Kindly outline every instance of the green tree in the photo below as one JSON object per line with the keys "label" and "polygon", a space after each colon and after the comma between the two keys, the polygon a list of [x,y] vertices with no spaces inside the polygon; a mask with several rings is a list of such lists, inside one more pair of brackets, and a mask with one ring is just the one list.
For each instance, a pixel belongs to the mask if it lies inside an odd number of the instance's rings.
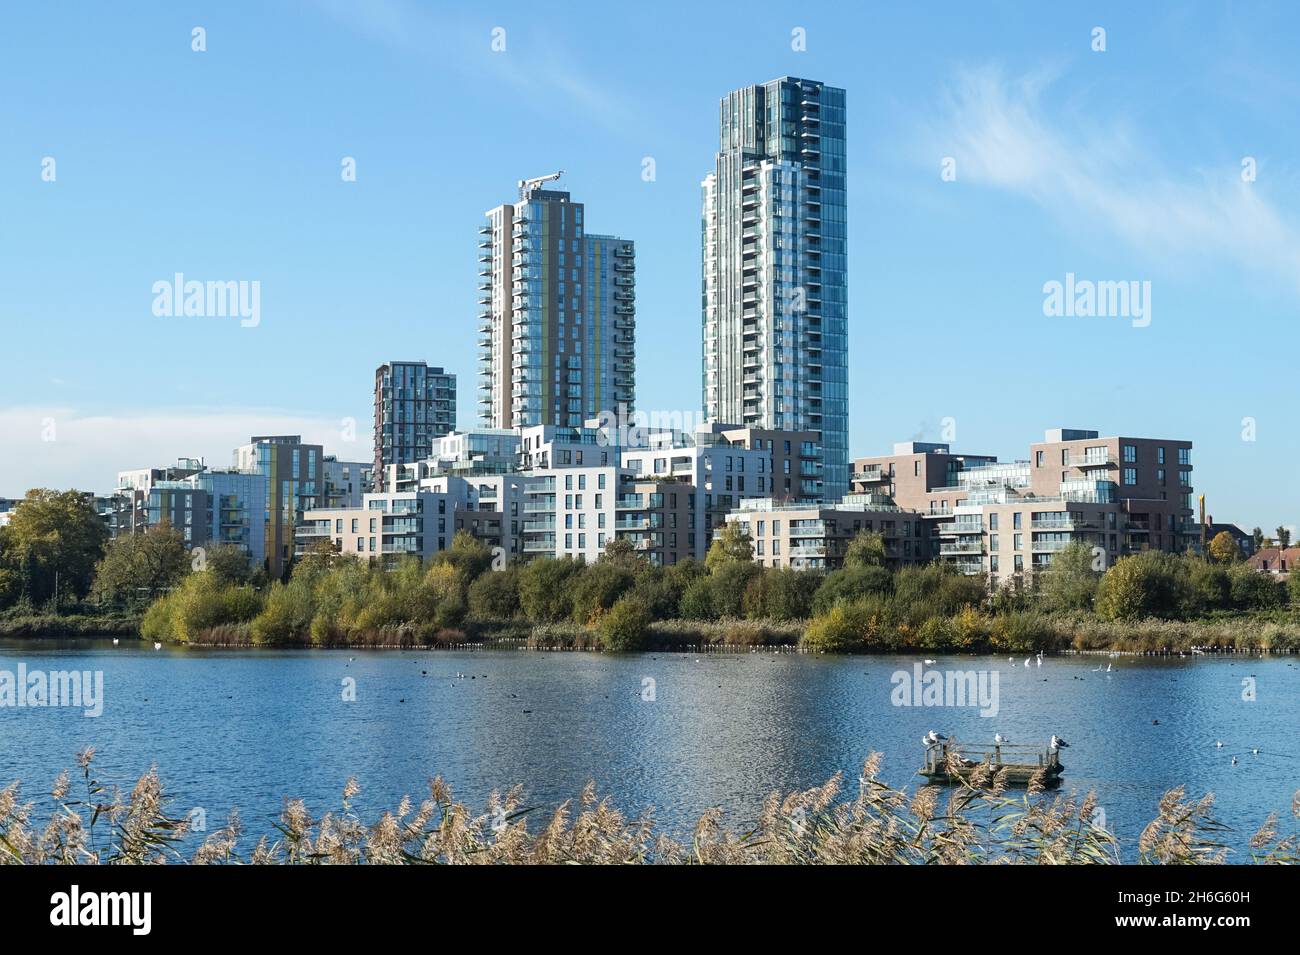
{"label": "green tree", "polygon": [[1291,533],[1288,527],[1282,526],[1277,526],[1275,533],[1279,548],[1285,549],[1289,546],[1291,538]]}
{"label": "green tree", "polygon": [[1265,536],[1261,528],[1257,526],[1252,530],[1252,537],[1254,544],[1254,549],[1257,551],[1263,547],[1265,540]]}
{"label": "green tree", "polygon": [[685,588],[680,599],[680,613],[683,618],[694,620],[715,620],[719,616],[714,604],[714,578],[707,576],[701,576],[691,581]]}
{"label": "green tree", "polygon": [[1228,563],[1239,560],[1241,555],[1239,546],[1231,534],[1227,531],[1221,531],[1209,542],[1208,549],[1210,558],[1221,563]]}
{"label": "green tree", "polygon": [[866,565],[852,566],[833,571],[822,579],[815,595],[812,610],[816,615],[823,615],[838,603],[855,601],[868,595],[887,594],[893,591],[893,575],[883,567]]}
{"label": "green tree", "polygon": [[1228,570],[1221,566],[1200,560],[1190,560],[1189,565],[1189,582],[1194,602],[1190,608],[1191,612],[1201,612],[1208,610],[1224,609],[1231,605],[1231,581]]}
{"label": "green tree", "polygon": [[706,569],[712,573],[720,566],[730,563],[741,562],[753,562],[753,546],[752,539],[745,527],[737,521],[727,521],[719,531],[718,535],[709,548],[705,560]]}
{"label": "green tree", "polygon": [[520,610],[520,603],[518,579],[519,573],[516,567],[511,566],[497,572],[491,572],[480,575],[470,587],[468,597],[470,614],[477,619],[509,619],[517,616]]}
{"label": "green tree", "polygon": [[65,595],[82,599],[89,591],[94,579],[95,566],[102,556],[109,534],[94,508],[92,495],[77,490],[59,491],[41,488],[29,490],[11,518],[4,536],[4,561],[21,596],[33,604],[43,604],[53,598],[57,604]]}
{"label": "green tree", "polygon": [[93,592],[100,602],[120,606],[131,605],[153,600],[161,593],[177,585],[190,570],[191,559],[185,547],[181,533],[166,521],[137,534],[125,534],[110,542],[96,568]]}
{"label": "green tree", "polygon": [[744,618],[744,596],[752,580],[762,572],[762,568],[750,562],[732,561],[725,561],[715,565],[710,575],[712,587],[712,607],[716,616],[722,618]]}
{"label": "green tree", "polygon": [[604,550],[596,562],[612,564],[634,571],[640,571],[651,565],[642,554],[638,553],[631,541],[624,538],[612,537],[608,541]]}
{"label": "green tree", "polygon": [[605,612],[612,608],[617,601],[634,586],[636,579],[633,571],[620,562],[599,560],[595,563],[584,566],[571,580],[569,586],[573,621],[582,624],[594,623]]}
{"label": "green tree", "polygon": [[1104,575],[1099,585],[1094,606],[1099,616],[1112,620],[1128,620],[1152,617],[1175,618],[1196,604],[1196,598],[1192,592],[1187,560],[1160,551],[1148,550],[1119,560]]}
{"label": "green tree", "polygon": [[248,584],[252,581],[253,573],[248,553],[239,546],[232,544],[219,544],[206,550],[204,563],[206,570],[219,584],[240,586]]}
{"label": "green tree", "polygon": [[1090,545],[1082,541],[1074,540],[1055,554],[1047,571],[1037,576],[1042,601],[1051,610],[1086,610],[1091,608],[1102,576],[1096,565],[1097,560]]}
{"label": "green tree", "polygon": [[519,591],[521,607],[526,618],[533,623],[555,623],[567,618],[572,613],[572,602],[569,589],[574,577],[582,571],[582,564],[570,558],[539,557],[524,565],[519,577]]}
{"label": "green tree", "polygon": [[1270,574],[1260,572],[1243,563],[1236,563],[1228,570],[1232,605],[1237,609],[1244,610],[1271,609],[1283,605],[1283,589]]}
{"label": "green tree", "polygon": [[823,578],[820,573],[812,570],[797,570],[789,568],[765,569],[760,568],[760,573],[755,575],[748,586],[745,597],[745,614],[751,618],[763,618],[786,621],[807,619],[812,613],[812,604]]}
{"label": "green tree", "polygon": [[447,564],[454,568],[461,582],[462,596],[467,594],[469,586],[482,574],[491,569],[493,558],[491,549],[485,544],[463,529],[455,533],[451,545],[436,556],[434,562],[438,564]]}
{"label": "green tree", "polygon": [[884,539],[881,534],[863,531],[858,534],[849,544],[845,551],[842,565],[847,568],[858,567],[884,567],[886,563],[886,552]]}

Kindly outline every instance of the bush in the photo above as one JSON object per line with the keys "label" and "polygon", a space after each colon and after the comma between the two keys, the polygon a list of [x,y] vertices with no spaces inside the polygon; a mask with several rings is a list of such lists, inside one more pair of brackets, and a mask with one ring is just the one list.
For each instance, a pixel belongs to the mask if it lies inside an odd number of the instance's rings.
{"label": "bush", "polygon": [[1257,571],[1246,564],[1238,563],[1232,565],[1228,573],[1230,584],[1230,594],[1232,605],[1238,609],[1247,610],[1273,609],[1282,606],[1284,602],[1283,588],[1271,575]]}
{"label": "bush", "polygon": [[470,615],[478,619],[511,619],[519,614],[520,606],[517,569],[512,566],[501,571],[485,573],[479,576],[469,588],[468,598]]}
{"label": "bush", "polygon": [[882,595],[892,592],[894,584],[893,575],[883,567],[869,566],[858,566],[834,571],[822,578],[813,600],[812,612],[819,615],[827,613],[836,603],[845,601],[850,602],[872,595]]}
{"label": "bush", "polygon": [[603,646],[607,649],[619,652],[628,652],[643,649],[648,628],[651,621],[648,609],[635,598],[625,598],[618,601],[601,617],[598,628]]}
{"label": "bush", "polygon": [[684,580],[654,565],[649,565],[639,572],[630,594],[644,604],[654,620],[667,620],[679,617],[681,596],[686,584]]}
{"label": "bush", "polygon": [[1203,610],[1220,609],[1230,607],[1232,600],[1232,583],[1227,569],[1201,560],[1193,560],[1189,569],[1188,583],[1190,588],[1191,604],[1186,610],[1193,613]]}
{"label": "bush", "polygon": [[680,600],[680,614],[686,619],[703,621],[716,620],[718,616],[713,600],[714,582],[712,577],[698,577],[687,586]]}
{"label": "bush", "polygon": [[569,617],[572,611],[570,592],[573,577],[582,571],[582,564],[569,558],[557,559],[549,557],[539,557],[524,565],[519,577],[519,592],[521,609],[527,618],[536,623],[549,623],[558,622]]}
{"label": "bush", "polygon": [[825,615],[816,617],[810,622],[803,636],[803,646],[812,651],[836,653],[863,652],[866,648],[866,634],[869,628],[867,610],[862,603],[838,603]]}
{"label": "bush", "polygon": [[1049,637],[1053,631],[1048,621],[1040,613],[1033,611],[1017,611],[1003,614],[995,617],[989,623],[989,642],[992,649],[997,652],[1032,652],[1047,646]]}
{"label": "bush", "polygon": [[1136,620],[1146,617],[1175,618],[1195,604],[1186,560],[1160,551],[1149,550],[1118,560],[1104,575],[1099,585],[1095,605],[1097,615],[1106,620]]}
{"label": "bush", "polygon": [[635,585],[636,578],[632,570],[622,564],[612,561],[599,561],[585,566],[573,578],[570,585],[572,609],[572,619],[579,624],[593,624]]}
{"label": "bush", "polygon": [[206,572],[191,573],[178,587],[149,607],[141,623],[141,634],[145,639],[161,641],[192,641],[202,639],[212,629],[228,625],[243,624],[254,618],[262,610],[262,601],[259,595],[247,587],[222,584],[217,578]]}
{"label": "bush", "polygon": [[746,592],[746,616],[752,619],[770,619],[784,621],[807,619],[812,615],[813,600],[824,578],[817,571],[782,568],[765,570],[752,580]]}
{"label": "bush", "polygon": [[744,595],[751,581],[760,574],[762,569],[756,564],[737,561],[725,561],[716,564],[710,574],[712,581],[712,606],[716,617],[730,617],[739,618],[744,616]]}

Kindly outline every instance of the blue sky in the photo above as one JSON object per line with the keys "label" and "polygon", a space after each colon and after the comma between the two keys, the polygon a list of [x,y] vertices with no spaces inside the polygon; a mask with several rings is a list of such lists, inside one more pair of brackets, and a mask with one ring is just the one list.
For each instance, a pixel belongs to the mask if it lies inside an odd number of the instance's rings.
{"label": "blue sky", "polygon": [[[483,211],[512,197],[517,179],[564,168],[564,185],[587,206],[589,227],[638,242],[638,395],[641,408],[696,412],[699,405],[699,183],[714,162],[718,97],[734,88],[789,73],[848,88],[851,454],[881,453],[897,440],[935,439],[951,417],[958,448],[1017,458],[1050,426],[1194,440],[1196,485],[1216,518],[1268,528],[1300,521],[1300,445],[1286,398],[1300,334],[1300,168],[1297,163],[1300,16],[1286,3],[833,5],[456,4],[303,2],[7,5],[0,16],[0,497],[40,484],[109,489],[117,471],[197,454],[225,464],[232,446],[255,431],[300,430],[346,458],[368,458],[372,369],[386,359],[423,359],[459,372],[461,425],[475,424],[476,233]],[[153,316],[151,285],[178,272],[202,280],[260,280],[262,322]],[[1140,329],[1124,318],[1045,317],[1042,285],[1070,273],[1097,281],[1151,281],[1151,325]],[[340,179],[344,156],[356,157],[357,182]],[[191,50],[192,27],[206,29],[206,52]],[[492,52],[492,28],[505,28],[506,51]],[[43,158],[55,158],[56,181],[42,181]],[[793,28],[806,30],[807,50],[792,50]],[[1242,181],[1242,158],[1254,158],[1256,180]],[[955,182],[939,175],[946,156],[956,160]],[[1096,26],[1106,29],[1106,51],[1091,49]],[[641,179],[644,157],[655,158],[655,181]],[[343,418],[357,419],[355,441],[342,434]]]}

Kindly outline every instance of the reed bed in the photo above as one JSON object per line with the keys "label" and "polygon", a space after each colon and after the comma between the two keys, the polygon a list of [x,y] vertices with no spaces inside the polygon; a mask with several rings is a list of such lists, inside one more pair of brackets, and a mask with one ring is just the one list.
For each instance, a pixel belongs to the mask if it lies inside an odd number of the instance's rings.
{"label": "reed bed", "polygon": [[[482,812],[469,810],[438,777],[418,804],[404,797],[397,807],[368,820],[353,806],[360,788],[349,779],[337,806],[315,817],[301,799],[286,799],[273,832],[249,839],[237,814],[199,841],[186,819],[170,816],[162,782],[155,770],[144,774],[126,794],[96,780],[92,749],[77,755],[80,779],[75,787],[67,771],[56,780],[41,815],[34,803],[22,803],[17,782],[0,791],[0,862],[11,864],[828,864],[1114,864],[1121,860],[1116,836],[1095,822],[1095,796],[1049,795],[1036,779],[1025,793],[1010,795],[1000,774],[981,772],[956,789],[922,786],[910,793],[879,782],[880,754],[871,753],[852,787],[839,775],[812,789],[768,796],[754,825],[742,830],[727,828],[718,810],[704,812],[687,838],[676,839],[657,829],[651,812],[629,819],[589,784],[577,799],[545,813],[526,806],[521,788],[491,794]],[[1236,860],[1222,841],[1230,829],[1213,816],[1213,797],[1189,798],[1181,787],[1164,795],[1136,844],[1137,861],[1148,864],[1217,864]],[[1279,819],[1273,815],[1250,840],[1242,862],[1278,864],[1300,862],[1300,836],[1281,833]],[[1299,792],[1290,815],[1300,819]]]}

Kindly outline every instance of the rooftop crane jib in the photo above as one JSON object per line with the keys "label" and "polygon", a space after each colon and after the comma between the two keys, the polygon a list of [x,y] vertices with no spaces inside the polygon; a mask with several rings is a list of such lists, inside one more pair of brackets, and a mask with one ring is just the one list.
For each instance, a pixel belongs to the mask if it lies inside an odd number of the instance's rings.
{"label": "rooftop crane jib", "polygon": [[542,176],[518,181],[521,199],[529,193],[543,184],[549,181],[557,180],[565,173],[561,170],[556,172]]}

